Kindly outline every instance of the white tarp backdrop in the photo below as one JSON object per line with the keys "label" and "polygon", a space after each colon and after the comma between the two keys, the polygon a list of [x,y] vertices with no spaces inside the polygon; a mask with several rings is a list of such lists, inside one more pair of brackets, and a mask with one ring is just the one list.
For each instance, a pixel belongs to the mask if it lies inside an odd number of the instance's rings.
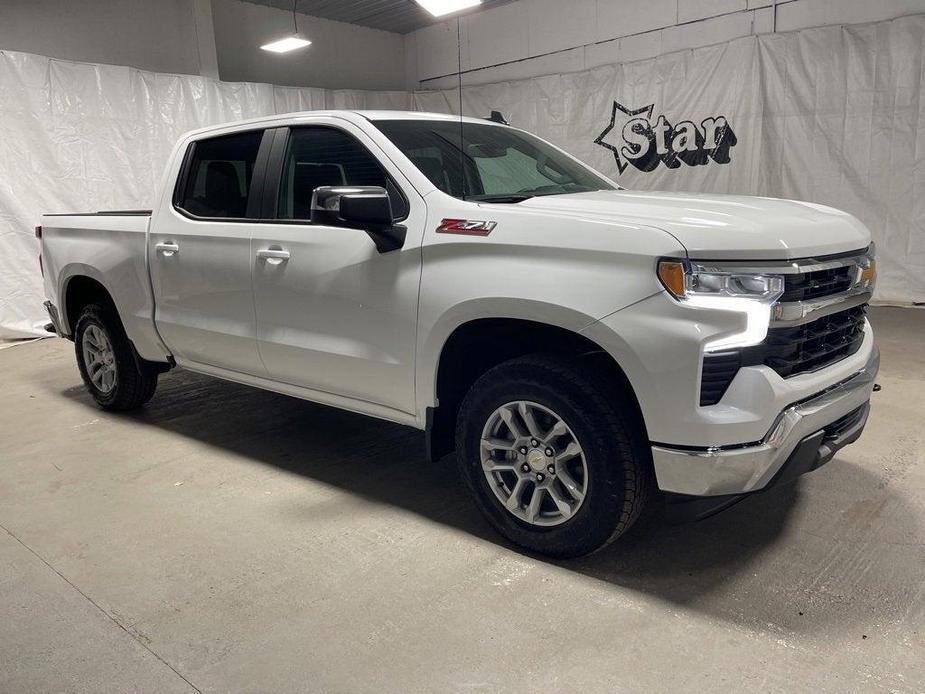
{"label": "white tarp backdrop", "polygon": [[[880,276],[877,300],[904,303],[925,301],[925,15],[874,24],[823,28],[742,38],[732,42],[589,71],[463,89],[463,111],[470,116],[500,110],[515,125],[543,136],[630,188],[742,193],[801,199],[834,206],[855,214],[870,227],[878,246]],[[275,113],[322,108],[391,108],[457,112],[457,90],[408,93],[282,88],[263,84],[223,83],[197,77],[155,74],[128,68],[70,63],[27,54],[0,52],[0,339],[36,335],[44,319],[33,228],[42,212],[149,207],[166,157],[179,134],[204,125]]]}
{"label": "white tarp backdrop", "polygon": [[[925,16],[919,15],[876,24],[830,27],[744,38],[724,44],[674,53],[653,59],[582,72],[462,89],[465,114],[487,114],[490,109],[500,110],[513,124],[549,139],[628,188],[747,194],[799,199],[832,206],[853,213],[869,227],[879,250],[877,300],[904,303],[925,301]],[[660,114],[676,127],[684,120],[700,126],[705,119],[726,118],[737,143],[729,149],[729,164],[720,164],[711,159],[697,167],[675,160],[673,170],[657,159],[651,172],[640,171],[622,155],[619,165],[607,144],[624,153],[623,126],[633,117],[646,119],[656,126]],[[458,111],[458,90],[415,94],[415,107],[421,110]],[[652,105],[651,114],[627,115]],[[614,114],[614,128],[605,134]]]}
{"label": "white tarp backdrop", "polygon": [[43,288],[37,265],[38,243],[33,231],[42,213],[110,209],[146,209],[152,206],[154,193],[173,145],[183,132],[213,124],[292,111],[332,108],[357,109],[361,108],[412,109],[411,93],[287,88],[255,83],[225,83],[200,77],[151,73],[131,68],[60,61],[26,53],[0,52],[0,340],[46,334],[40,327],[48,322],[43,306]]}

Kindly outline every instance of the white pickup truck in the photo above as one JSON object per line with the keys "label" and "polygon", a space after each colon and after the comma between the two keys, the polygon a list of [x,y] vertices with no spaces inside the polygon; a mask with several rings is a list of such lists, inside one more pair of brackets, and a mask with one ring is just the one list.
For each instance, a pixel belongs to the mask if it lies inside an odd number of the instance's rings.
{"label": "white pickup truck", "polygon": [[853,216],[820,205],[767,198],[628,191],[549,143],[505,124],[424,113],[329,111],[271,117],[190,132],[175,147],[151,210],[45,215],[39,228],[47,306],[56,332],[75,341],[77,362],[86,387],[101,406],[115,411],[140,406],[154,395],[159,373],[179,367],[423,429],[431,459],[455,451],[463,478],[489,522],[511,541],[547,555],[576,556],[599,548],[628,530],[657,489],[687,515],[701,516],[820,466],[861,435],[880,358],[865,312],[877,273],[869,231]]}

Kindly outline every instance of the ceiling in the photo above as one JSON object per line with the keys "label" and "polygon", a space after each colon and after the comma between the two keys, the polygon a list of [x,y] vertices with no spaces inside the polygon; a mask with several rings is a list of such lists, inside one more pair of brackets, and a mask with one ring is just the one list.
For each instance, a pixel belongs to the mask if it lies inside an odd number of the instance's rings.
{"label": "ceiling", "polygon": [[[297,12],[326,19],[350,23],[381,30],[404,34],[444,20],[435,18],[412,0],[296,0]],[[451,16],[460,16],[508,3],[514,0],[483,0],[481,5]],[[292,0],[246,0],[253,3],[292,11]]]}

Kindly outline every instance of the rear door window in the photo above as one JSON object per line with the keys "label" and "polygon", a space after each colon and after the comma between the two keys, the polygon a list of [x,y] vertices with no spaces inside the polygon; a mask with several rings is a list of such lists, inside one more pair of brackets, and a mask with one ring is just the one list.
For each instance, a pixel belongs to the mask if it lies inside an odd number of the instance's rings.
{"label": "rear door window", "polygon": [[205,218],[247,218],[247,208],[257,154],[260,147],[263,131],[252,131],[197,141],[192,145],[193,149],[178,207],[193,215]]}

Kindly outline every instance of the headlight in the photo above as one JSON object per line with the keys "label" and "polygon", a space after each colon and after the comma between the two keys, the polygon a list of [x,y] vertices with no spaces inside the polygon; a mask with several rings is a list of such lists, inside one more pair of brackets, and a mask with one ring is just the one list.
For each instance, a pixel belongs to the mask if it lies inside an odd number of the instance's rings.
{"label": "headlight", "polygon": [[784,279],[782,275],[746,273],[723,270],[721,266],[708,267],[687,261],[663,260],[658,263],[657,272],[659,279],[668,292],[678,301],[693,307],[737,312],[744,315],[745,327],[730,334],[719,335],[705,342],[704,351],[711,352],[726,350],[758,344],[766,338],[770,320],[771,307],[784,292]]}
{"label": "headlight", "polygon": [[784,278],[780,275],[769,275],[718,271],[715,267],[708,268],[694,263],[671,260],[661,260],[658,265],[658,277],[665,288],[678,300],[685,300],[700,297],[722,297],[751,299],[769,304],[774,303],[784,292]]}

